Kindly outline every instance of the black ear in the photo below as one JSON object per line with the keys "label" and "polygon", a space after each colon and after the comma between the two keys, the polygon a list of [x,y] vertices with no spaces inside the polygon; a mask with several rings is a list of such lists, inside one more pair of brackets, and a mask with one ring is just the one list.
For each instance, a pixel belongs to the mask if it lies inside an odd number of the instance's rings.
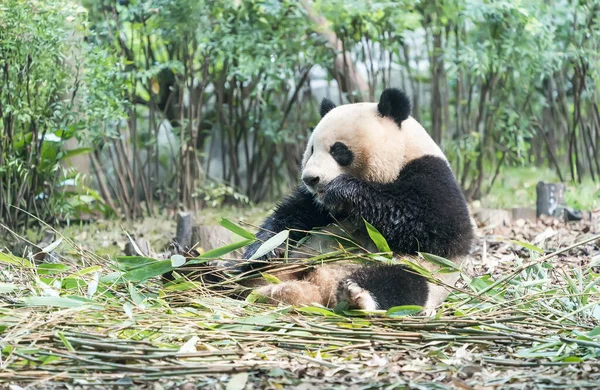
{"label": "black ear", "polygon": [[330,100],[326,98],[324,98],[321,103],[319,111],[321,118],[322,118],[330,111],[336,107],[336,105]]}
{"label": "black ear", "polygon": [[383,91],[378,104],[378,111],[381,116],[392,118],[400,127],[402,122],[408,118],[411,112],[411,105],[409,97],[401,90],[394,88],[388,88]]}

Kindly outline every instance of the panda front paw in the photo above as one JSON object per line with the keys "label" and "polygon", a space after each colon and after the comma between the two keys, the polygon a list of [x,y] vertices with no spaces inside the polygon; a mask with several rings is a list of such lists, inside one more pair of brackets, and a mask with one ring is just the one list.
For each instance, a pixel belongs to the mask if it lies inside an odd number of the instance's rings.
{"label": "panda front paw", "polygon": [[347,303],[349,308],[369,311],[378,310],[378,303],[371,293],[357,284],[357,282],[351,279],[346,279],[341,281],[338,287],[337,296],[338,303],[343,301]]}
{"label": "panda front paw", "polygon": [[355,183],[352,177],[345,175],[341,175],[330,182],[325,188],[321,201],[330,211],[341,211],[347,209],[351,203],[353,191],[355,186]]}

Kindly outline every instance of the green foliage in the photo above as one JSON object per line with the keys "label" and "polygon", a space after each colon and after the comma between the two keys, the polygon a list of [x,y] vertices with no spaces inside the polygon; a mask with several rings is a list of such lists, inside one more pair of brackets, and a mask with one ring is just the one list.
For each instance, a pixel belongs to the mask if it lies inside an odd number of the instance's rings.
{"label": "green foliage", "polygon": [[21,208],[33,213],[42,220],[53,221],[97,209],[107,212],[100,196],[85,186],[76,171],[65,169],[71,157],[89,152],[88,148],[65,149],[66,143],[75,138],[83,142],[95,128],[120,113],[120,99],[114,91],[108,96],[99,97],[111,87],[103,77],[107,70],[114,71],[114,58],[107,57],[102,50],[89,47],[80,39],[85,27],[86,11],[74,3],[63,1],[49,1],[45,2],[9,0],[0,5],[0,146],[0,218],[8,227],[19,228],[28,224],[27,214],[20,212]]}
{"label": "green foliage", "polygon": [[[0,7],[0,175],[0,215],[11,227],[28,224],[15,207],[25,208],[45,220],[67,219],[97,209],[106,214],[113,206],[121,215],[132,217],[154,212],[155,205],[196,209],[233,203],[248,203],[279,198],[297,179],[301,155],[308,132],[318,121],[310,71],[321,67],[344,102],[375,101],[383,87],[400,86],[413,96],[413,114],[443,147],[468,198],[483,199],[510,167],[552,166],[560,180],[600,179],[600,116],[597,99],[600,76],[600,3],[596,0],[583,2],[501,1],[450,0],[438,1],[248,0],[180,0],[82,1],[84,8],[69,0],[33,1],[6,0]],[[93,153],[98,180],[108,183],[97,193],[81,185],[83,177],[63,168],[76,153]],[[571,200],[571,204],[585,205],[597,201],[593,192]],[[78,141],[78,149],[64,146]]]}

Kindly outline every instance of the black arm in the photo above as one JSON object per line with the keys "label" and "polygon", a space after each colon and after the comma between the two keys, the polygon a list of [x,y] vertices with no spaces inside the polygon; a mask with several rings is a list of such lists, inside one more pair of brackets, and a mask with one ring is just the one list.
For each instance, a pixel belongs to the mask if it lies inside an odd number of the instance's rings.
{"label": "black arm", "polygon": [[437,157],[428,156],[412,161],[406,165],[395,182],[388,184],[366,183],[350,176],[341,176],[333,180],[325,190],[323,202],[330,209],[348,208],[351,216],[365,219],[381,232],[394,252],[413,254],[419,251],[426,252],[449,258],[469,254],[472,236],[472,228],[465,200],[447,162]]}
{"label": "black arm", "polygon": [[[301,185],[278,205],[272,215],[267,218],[256,235],[259,240],[248,247],[243,257],[245,260],[251,257],[262,244],[266,240],[278,233],[286,229],[295,229],[308,231],[316,227],[322,227],[334,222],[333,218],[326,209],[315,201],[314,196],[310,193]],[[290,234],[290,240],[298,241],[305,235],[301,232],[293,231]],[[273,255],[266,255],[260,260],[266,260]],[[250,265],[246,268],[256,268]]]}

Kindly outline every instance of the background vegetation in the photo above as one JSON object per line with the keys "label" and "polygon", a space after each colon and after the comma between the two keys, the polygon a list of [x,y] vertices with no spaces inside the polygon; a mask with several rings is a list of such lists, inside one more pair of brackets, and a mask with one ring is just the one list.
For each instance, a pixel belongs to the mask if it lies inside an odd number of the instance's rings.
{"label": "background vegetation", "polygon": [[[234,251],[256,240],[252,226],[264,219],[272,203],[297,183],[306,136],[318,122],[317,104],[325,96],[339,103],[375,101],[384,86],[401,86],[413,97],[414,114],[446,152],[463,189],[472,202],[503,207],[533,206],[537,180],[564,181],[574,190],[566,195],[571,206],[587,210],[598,206],[600,119],[598,108],[600,21],[600,0],[398,0],[0,0],[0,383],[16,388],[78,388],[137,387],[146,388],[376,388],[597,388],[600,381],[600,210],[579,222],[565,223],[553,218],[482,226],[455,288],[433,316],[418,316],[419,307],[404,306],[368,312],[324,308],[263,305],[254,293],[245,300],[231,298],[245,276],[228,275],[213,284],[214,260],[235,257]],[[189,233],[208,232],[190,254],[168,242],[176,231],[174,212],[184,209],[203,220]],[[281,267],[312,265],[341,260],[380,263],[383,253],[364,253],[341,247],[338,251]],[[265,272],[264,277],[271,284],[279,281]],[[74,223],[92,217],[96,223]]]}
{"label": "background vegetation", "polygon": [[[24,227],[30,222],[23,208],[48,221],[68,220],[83,213],[115,213],[126,218],[153,214],[158,207],[199,209],[208,205],[277,199],[296,182],[304,140],[318,120],[316,106],[324,95],[340,102],[375,101],[384,86],[401,86],[413,96],[414,114],[446,151],[467,197],[480,200],[501,180],[515,176],[514,168],[544,168],[533,179],[550,177],[576,183],[600,180],[598,88],[599,78],[599,2],[434,0],[413,1],[271,0],[224,1],[168,0],[121,1],[7,0],[0,7],[0,217],[9,227]],[[591,199],[598,187],[592,184]]]}

